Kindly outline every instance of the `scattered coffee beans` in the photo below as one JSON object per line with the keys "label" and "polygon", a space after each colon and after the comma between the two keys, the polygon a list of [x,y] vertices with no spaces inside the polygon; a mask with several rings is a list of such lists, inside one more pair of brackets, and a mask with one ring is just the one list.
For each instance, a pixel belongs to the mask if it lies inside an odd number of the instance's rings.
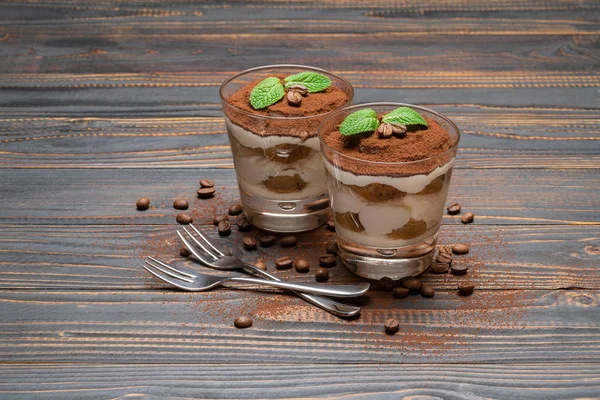
{"label": "scattered coffee beans", "polygon": [[228,211],[229,215],[234,216],[236,216],[242,213],[243,210],[241,205],[239,204],[235,204],[230,207]]}
{"label": "scattered coffee beans", "polygon": [[252,226],[252,224],[248,221],[244,215],[242,215],[237,218],[236,223],[237,227],[240,232],[246,232],[251,230]]}
{"label": "scattered coffee beans", "polygon": [[445,253],[438,253],[435,260],[437,263],[450,264],[451,264],[453,259],[452,256],[444,252]]}
{"label": "scattered coffee beans", "polygon": [[319,264],[324,267],[335,267],[337,264],[337,260],[335,256],[331,254],[324,254],[326,255],[319,256]]}
{"label": "scattered coffee beans", "polygon": [[303,258],[299,258],[294,261],[294,266],[296,271],[300,273],[305,273],[309,272],[310,268],[310,264],[309,264],[308,260],[307,260]]}
{"label": "scattered coffee beans", "polygon": [[204,199],[213,197],[216,191],[214,187],[208,187],[204,188],[201,188],[197,190],[197,194],[199,198],[203,198]]}
{"label": "scattered coffee beans", "polygon": [[183,199],[178,199],[173,202],[173,207],[176,209],[180,210],[184,210],[188,209],[189,205],[187,201]]}
{"label": "scattered coffee beans", "polygon": [[296,91],[292,90],[289,90],[287,94],[287,100],[289,105],[296,107],[300,106],[300,105],[302,101],[302,95]]}
{"label": "scattered coffee beans", "polygon": [[234,326],[239,329],[243,329],[252,326],[253,322],[251,318],[248,316],[239,316],[241,317],[237,317],[234,321]]}
{"label": "scattered coffee beans", "polygon": [[447,263],[433,262],[430,268],[430,272],[434,274],[446,274],[448,273],[450,269],[450,265]]}
{"label": "scattered coffee beans", "polygon": [[396,319],[392,318],[389,319],[384,322],[384,327],[385,333],[389,335],[393,335],[398,332],[399,328],[399,323]]}
{"label": "scattered coffee beans", "polygon": [[326,253],[337,255],[339,250],[339,248],[337,243],[335,240],[331,240],[327,242],[326,249]]}
{"label": "scattered coffee beans", "polygon": [[276,242],[277,239],[276,236],[272,235],[265,235],[267,236],[263,236],[258,239],[259,242],[262,247],[269,247],[273,246]]}
{"label": "scattered coffee beans", "polygon": [[267,264],[265,262],[261,261],[257,261],[254,265],[260,269],[264,271],[268,270],[267,269]]}
{"label": "scattered coffee beans", "polygon": [[231,225],[229,221],[228,220],[224,220],[219,223],[217,227],[218,233],[221,236],[226,236],[230,235],[231,231]]}
{"label": "scattered coffee beans", "polygon": [[464,265],[452,265],[451,269],[451,273],[454,275],[463,275],[467,274],[468,268],[468,266]]}
{"label": "scattered coffee beans", "polygon": [[188,248],[184,246],[185,247],[181,247],[179,253],[182,257],[188,257],[192,254],[191,253],[188,249]]}
{"label": "scattered coffee beans", "polygon": [[451,247],[447,246],[440,246],[438,249],[438,253],[441,254],[445,254],[451,257],[452,257],[452,254]]}
{"label": "scattered coffee beans", "polygon": [[458,284],[458,291],[459,295],[464,296],[468,296],[472,294],[474,290],[474,285],[468,283]]}
{"label": "scattered coffee beans", "polygon": [[255,250],[257,247],[258,242],[253,237],[247,236],[242,239],[244,248],[247,250]]}
{"label": "scattered coffee beans", "polygon": [[280,270],[285,270],[290,269],[293,265],[293,260],[292,258],[288,256],[284,256],[277,259],[276,258],[275,264],[277,269]]}
{"label": "scattered coffee beans", "polygon": [[335,223],[333,219],[329,219],[326,223],[326,229],[331,231],[335,231]]}
{"label": "scattered coffee beans", "polygon": [[387,291],[391,291],[393,290],[395,285],[395,281],[392,279],[388,277],[384,277],[379,280],[379,284],[383,290]]}
{"label": "scattered coffee beans", "polygon": [[213,224],[216,226],[218,226],[219,223],[223,221],[228,220],[228,216],[224,214],[225,215],[220,215],[214,216],[213,220]]}
{"label": "scattered coffee beans", "polygon": [[412,294],[418,294],[422,285],[420,281],[417,279],[413,278],[409,278],[402,283],[403,287],[409,289],[411,295]]}
{"label": "scattered coffee beans", "polygon": [[149,208],[150,204],[150,199],[143,197],[144,198],[139,198],[136,203],[136,208],[139,210],[146,210]]}
{"label": "scattered coffee beans", "polygon": [[447,207],[447,213],[450,215],[455,215],[460,213],[462,206],[458,203],[454,203]]}
{"label": "scattered coffee beans", "polygon": [[395,298],[404,298],[408,296],[409,294],[409,289],[402,287],[397,287],[393,289],[393,294]]}
{"label": "scattered coffee beans", "polygon": [[189,214],[185,213],[178,213],[176,217],[176,221],[181,224],[189,224],[193,222],[193,219]]}
{"label": "scattered coffee beans", "polygon": [[471,212],[467,212],[461,217],[461,221],[463,224],[467,224],[473,222],[474,218],[474,214]]}
{"label": "scattered coffee beans", "polygon": [[296,246],[298,240],[296,236],[291,235],[289,236],[283,236],[285,237],[281,238],[280,243],[281,247],[285,247],[285,248],[289,247],[293,247]]}
{"label": "scattered coffee beans", "polygon": [[320,282],[327,281],[329,278],[329,273],[328,269],[324,268],[318,268],[316,271],[315,276],[316,280]]}
{"label": "scattered coffee beans", "polygon": [[203,179],[199,181],[201,188],[213,188],[214,186],[214,181],[207,179]]}
{"label": "scattered coffee beans", "polygon": [[469,251],[469,247],[467,244],[459,243],[458,244],[454,244],[452,247],[452,252],[455,254],[460,255],[467,254]]}
{"label": "scattered coffee beans", "polygon": [[428,284],[422,284],[420,290],[420,294],[424,297],[429,298],[434,297],[434,292],[435,294],[433,287]]}

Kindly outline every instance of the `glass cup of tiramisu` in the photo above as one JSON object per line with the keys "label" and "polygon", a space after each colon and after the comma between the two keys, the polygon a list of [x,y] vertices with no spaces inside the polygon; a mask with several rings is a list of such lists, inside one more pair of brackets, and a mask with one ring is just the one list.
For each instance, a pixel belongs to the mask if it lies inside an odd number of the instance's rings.
{"label": "glass cup of tiramisu", "polygon": [[413,105],[397,103],[372,103],[348,107],[334,112],[324,119],[319,129],[322,153],[328,175],[328,186],[335,222],[338,244],[342,261],[351,271],[361,276],[373,279],[388,277],[394,279],[417,275],[427,269],[431,262],[441,221],[460,135],[458,127],[447,118],[431,110]]}
{"label": "glass cup of tiramisu", "polygon": [[327,190],[327,177],[321,155],[317,130],[324,117],[333,111],[351,104],[353,97],[353,89],[347,81],[321,69],[296,65],[272,65],[244,71],[228,79],[221,85],[220,94],[245,216],[253,225],[266,230],[281,232],[298,232],[314,229],[325,223],[331,214]]}

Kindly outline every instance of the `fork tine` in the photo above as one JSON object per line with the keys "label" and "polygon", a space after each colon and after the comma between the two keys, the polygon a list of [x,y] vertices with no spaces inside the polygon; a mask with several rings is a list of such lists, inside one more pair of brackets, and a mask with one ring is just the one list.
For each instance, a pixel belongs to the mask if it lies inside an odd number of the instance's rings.
{"label": "fork tine", "polygon": [[143,268],[153,275],[157,278],[174,286],[185,290],[189,289],[189,287],[188,286],[181,283],[170,278],[160,273],[153,270],[152,267],[144,265]]}
{"label": "fork tine", "polygon": [[211,251],[211,250],[207,248],[200,242],[194,237],[190,231],[188,231],[186,227],[182,227],[185,232],[187,233],[188,237],[202,249],[208,255],[214,260],[216,260],[221,257],[220,256],[214,255]]}
{"label": "fork tine", "polygon": [[148,255],[148,259],[178,274],[191,278],[195,278],[195,275],[193,275],[184,271],[179,270],[153,257],[149,256]]}
{"label": "fork tine", "polygon": [[168,270],[164,269],[159,266],[154,264],[147,260],[145,262],[146,265],[151,267],[162,272],[163,273],[174,278],[185,281],[189,283],[193,283],[193,279],[188,278],[181,275],[176,274]]}
{"label": "fork tine", "polygon": [[211,266],[212,266],[212,262],[208,260],[201,256],[199,252],[196,249],[180,232],[181,231],[177,231],[177,233],[183,242],[193,255],[199,260],[206,265]]}
{"label": "fork tine", "polygon": [[206,236],[201,233],[193,224],[189,224],[191,228],[195,231],[200,238],[204,240],[220,257],[224,257],[225,255],[210,242],[206,237]]}

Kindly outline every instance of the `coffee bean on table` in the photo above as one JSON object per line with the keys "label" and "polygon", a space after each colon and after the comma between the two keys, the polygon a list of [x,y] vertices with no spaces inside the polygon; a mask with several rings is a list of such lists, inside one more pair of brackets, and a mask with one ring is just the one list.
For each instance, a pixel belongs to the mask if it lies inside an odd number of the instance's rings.
{"label": "coffee bean on table", "polygon": [[243,329],[252,326],[253,322],[251,318],[248,316],[239,316],[241,317],[237,317],[234,321],[234,326],[239,329]]}
{"label": "coffee bean on table", "polygon": [[458,285],[458,291],[459,295],[464,296],[468,296],[472,294],[474,290],[474,285],[469,283],[463,283]]}
{"label": "coffee bean on table", "polygon": [[189,205],[189,204],[186,200],[182,199],[178,199],[173,202],[173,206],[175,209],[184,210],[188,209]]}
{"label": "coffee bean on table", "polygon": [[448,273],[450,269],[450,265],[447,263],[445,263],[433,262],[430,268],[430,272],[434,274],[446,274]]}
{"label": "coffee bean on table", "polygon": [[384,277],[379,280],[379,284],[382,288],[383,290],[388,291],[392,291],[395,285],[395,281],[392,279],[388,277]]}
{"label": "coffee bean on table", "polygon": [[467,224],[473,222],[474,218],[474,214],[471,212],[467,212],[461,217],[461,221],[463,224]]}
{"label": "coffee bean on table", "polygon": [[334,231],[336,230],[335,225],[335,223],[333,219],[329,219],[326,223],[326,229],[331,230],[329,231]]}
{"label": "coffee bean on table", "polygon": [[469,251],[469,246],[466,244],[461,243],[457,243],[452,246],[452,252],[455,254],[460,255],[467,254]]}
{"label": "coffee bean on table", "polygon": [[241,205],[240,204],[236,204],[229,207],[228,211],[229,215],[236,216],[242,213],[243,210]]}
{"label": "coffee bean on table", "polygon": [[242,239],[244,248],[247,250],[255,250],[257,247],[258,242],[253,237],[247,236]]}
{"label": "coffee bean on table", "polygon": [[263,261],[257,261],[254,265],[258,268],[264,271],[268,270],[267,269],[267,264]]}
{"label": "coffee bean on table", "polygon": [[404,298],[408,296],[409,294],[409,289],[402,287],[397,287],[393,289],[393,294],[395,298]]}
{"label": "coffee bean on table", "polygon": [[326,253],[337,255],[339,251],[339,248],[337,243],[335,240],[331,240],[327,242],[326,249]]}
{"label": "coffee bean on table", "polygon": [[199,183],[202,189],[203,188],[213,188],[214,186],[214,181],[207,179],[201,179]]}
{"label": "coffee bean on table", "polygon": [[438,250],[438,254],[445,254],[451,257],[452,257],[452,253],[451,248],[450,246],[439,246]]}
{"label": "coffee bean on table", "polygon": [[453,259],[451,255],[446,253],[438,253],[435,260],[438,264],[439,263],[451,264]]}
{"label": "coffee bean on table", "polygon": [[277,269],[280,270],[285,270],[290,269],[293,265],[293,259],[288,256],[284,256],[277,259],[276,258],[275,264]]}
{"label": "coffee bean on table", "polygon": [[468,266],[464,265],[452,265],[451,269],[451,273],[454,275],[463,275],[467,274],[468,268]]}
{"label": "coffee bean on table", "polygon": [[203,198],[204,199],[213,197],[216,191],[217,190],[213,187],[207,187],[205,188],[201,188],[197,190],[197,194],[199,198]]}
{"label": "coffee bean on table", "polygon": [[454,203],[447,207],[447,213],[450,215],[455,215],[460,213],[462,206],[458,203]]}
{"label": "coffee bean on table", "polygon": [[284,236],[284,237],[280,239],[280,243],[281,247],[292,247],[296,246],[298,240],[296,236],[290,235],[288,236]]}
{"label": "coffee bean on table", "polygon": [[184,246],[180,248],[179,254],[183,257],[189,257],[191,254],[187,247]]}
{"label": "coffee bean on table", "polygon": [[316,271],[315,276],[316,280],[320,282],[327,281],[329,278],[329,272],[327,268],[318,268]]}
{"label": "coffee bean on table", "polygon": [[228,220],[228,216],[224,214],[222,215],[220,215],[214,216],[213,220],[213,224],[216,226],[218,226],[219,223],[223,221]]}
{"label": "coffee bean on table", "polygon": [[424,297],[429,298],[434,297],[434,292],[435,294],[433,287],[428,284],[424,284],[426,283],[422,284],[420,290],[420,294]]}
{"label": "coffee bean on table", "polygon": [[236,223],[237,227],[240,232],[246,232],[251,230],[252,226],[252,224],[248,221],[244,215],[242,215],[237,218]]}
{"label": "coffee bean on table", "polygon": [[304,273],[309,272],[310,268],[310,264],[309,264],[308,260],[307,260],[303,258],[299,258],[294,261],[294,266],[296,271],[300,273]]}
{"label": "coffee bean on table", "polygon": [[141,197],[143,198],[139,198],[136,203],[136,208],[139,210],[146,210],[149,208],[150,204],[150,199],[149,199],[145,197]]}
{"label": "coffee bean on table", "polygon": [[422,285],[422,283],[417,279],[413,278],[409,278],[402,283],[403,287],[409,289],[411,295],[412,294],[418,294]]}
{"label": "coffee bean on table", "polygon": [[176,217],[176,221],[181,224],[189,224],[193,222],[193,219],[189,214],[185,213],[178,213]]}
{"label": "coffee bean on table", "polygon": [[217,227],[218,233],[221,236],[226,236],[230,235],[231,231],[231,225],[229,221],[228,220],[224,220],[219,223]]}
{"label": "coffee bean on table", "polygon": [[399,323],[396,319],[392,318],[389,319],[384,322],[384,327],[385,333],[389,335],[393,335],[398,332],[399,328]]}
{"label": "coffee bean on table", "polygon": [[259,242],[262,247],[269,247],[273,246],[276,242],[277,239],[276,236],[272,235],[265,235],[267,236],[263,236],[258,239]]}
{"label": "coffee bean on table", "polygon": [[335,256],[331,254],[327,254],[319,256],[319,264],[324,267],[335,267],[337,264],[337,260]]}

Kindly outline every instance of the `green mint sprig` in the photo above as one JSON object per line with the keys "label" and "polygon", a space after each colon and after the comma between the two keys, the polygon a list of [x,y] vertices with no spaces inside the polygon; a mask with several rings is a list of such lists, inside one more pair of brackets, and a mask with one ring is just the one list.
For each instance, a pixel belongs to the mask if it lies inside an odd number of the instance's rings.
{"label": "green mint sprig", "polygon": [[279,78],[275,77],[268,77],[255,86],[252,91],[250,97],[250,103],[254,109],[262,109],[276,103],[285,96],[285,90]]}
{"label": "green mint sprig", "polygon": [[326,76],[316,73],[308,71],[304,71],[287,77],[285,79],[285,87],[288,88],[293,85],[299,84],[305,86],[308,90],[309,93],[313,93],[323,91],[329,87],[332,83],[330,79]]}
{"label": "green mint sprig", "polygon": [[367,108],[352,113],[347,116],[342,123],[339,129],[341,134],[345,136],[349,136],[365,132],[378,130],[379,125],[379,121],[377,118],[377,114],[374,110]]}
{"label": "green mint sprig", "polygon": [[382,122],[392,124],[399,124],[407,126],[414,125],[421,125],[427,127],[427,123],[423,117],[418,113],[412,109],[407,107],[400,107],[387,114],[382,117]]}

